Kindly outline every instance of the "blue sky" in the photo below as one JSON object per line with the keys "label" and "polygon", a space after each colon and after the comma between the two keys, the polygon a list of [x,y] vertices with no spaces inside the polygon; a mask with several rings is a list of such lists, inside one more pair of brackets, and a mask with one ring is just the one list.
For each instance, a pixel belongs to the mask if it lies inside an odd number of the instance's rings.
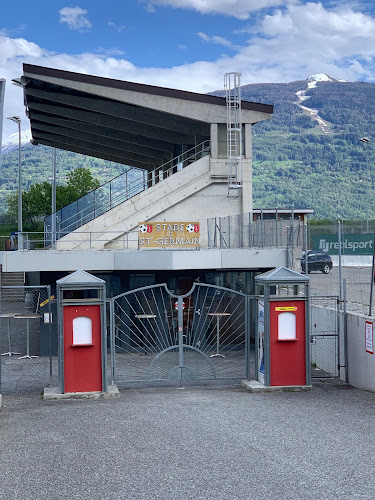
{"label": "blue sky", "polygon": [[[283,82],[303,79],[319,71],[334,77],[351,81],[364,80],[375,83],[375,6],[373,0],[355,1],[249,0],[74,0],[19,0],[2,4],[0,23],[0,78],[7,79],[4,116],[21,115],[23,130],[29,126],[23,109],[22,90],[11,85],[11,79],[21,76],[23,62],[131,81],[201,92],[222,88],[224,74],[229,71],[242,72],[242,83]],[[14,124],[5,119],[3,137],[14,132]]]}

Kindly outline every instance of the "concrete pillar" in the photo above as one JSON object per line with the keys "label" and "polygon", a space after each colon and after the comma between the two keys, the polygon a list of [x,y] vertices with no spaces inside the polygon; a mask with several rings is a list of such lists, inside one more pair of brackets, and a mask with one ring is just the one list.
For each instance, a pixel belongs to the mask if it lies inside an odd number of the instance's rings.
{"label": "concrete pillar", "polygon": [[146,171],[146,177],[147,181],[146,179],[147,188],[153,187],[151,186],[153,185],[152,178],[152,171],[150,172],[151,171]]}
{"label": "concrete pillar", "polygon": [[216,123],[211,123],[210,128],[210,136],[211,156],[213,159],[217,159],[219,154],[218,151],[218,124]]}
{"label": "concrete pillar", "polygon": [[251,124],[245,124],[245,128],[243,140],[244,140],[245,152],[245,156],[242,161],[242,203],[242,213],[246,214],[247,213],[252,212],[253,207],[252,206],[252,137]]}
{"label": "concrete pillar", "polygon": [[247,123],[245,125],[244,135],[243,140],[244,140],[245,152],[245,158],[248,158],[252,159],[252,135],[251,124]]}
{"label": "concrete pillar", "polygon": [[161,168],[157,168],[155,172],[155,184],[156,184],[162,180],[163,179],[162,174],[163,173]]}

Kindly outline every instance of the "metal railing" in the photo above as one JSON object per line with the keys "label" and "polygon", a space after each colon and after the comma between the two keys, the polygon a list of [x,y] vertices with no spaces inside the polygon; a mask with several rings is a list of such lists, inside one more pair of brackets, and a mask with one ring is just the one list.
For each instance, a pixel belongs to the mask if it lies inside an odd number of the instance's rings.
{"label": "metal railing", "polygon": [[[138,230],[125,232],[121,231],[76,231],[74,235],[78,235],[78,241],[76,236],[71,239],[65,237],[64,244],[74,243],[81,250],[95,250],[102,242],[107,243],[110,239],[111,246],[110,248],[115,250],[134,249],[138,249]],[[50,250],[51,248],[46,241],[44,232],[23,232],[23,250]],[[8,251],[18,250],[17,241],[10,249],[7,243],[8,237],[0,236],[0,249]],[[69,248],[64,248],[64,250],[69,250]]]}
{"label": "metal railing", "polygon": [[[74,202],[64,207],[55,213],[45,218],[44,229],[45,237],[44,235],[45,243],[47,246],[53,242],[52,235],[52,217],[56,216],[56,238],[59,239],[136,195],[162,180],[181,170],[188,165],[209,154],[210,150],[210,141],[207,140],[172,159],[149,172],[136,169],[131,169],[118,176]],[[130,174],[139,173],[138,178],[130,182],[127,181]]]}

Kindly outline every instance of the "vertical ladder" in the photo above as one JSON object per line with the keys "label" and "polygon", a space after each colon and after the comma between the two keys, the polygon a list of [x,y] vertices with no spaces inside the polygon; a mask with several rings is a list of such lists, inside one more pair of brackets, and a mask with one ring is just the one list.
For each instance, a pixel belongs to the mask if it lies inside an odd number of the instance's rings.
{"label": "vertical ladder", "polygon": [[226,73],[224,77],[224,85],[226,97],[227,117],[227,147],[228,169],[228,197],[239,197],[242,186],[242,170],[241,166],[242,152],[242,131],[241,108],[241,74],[236,72]]}

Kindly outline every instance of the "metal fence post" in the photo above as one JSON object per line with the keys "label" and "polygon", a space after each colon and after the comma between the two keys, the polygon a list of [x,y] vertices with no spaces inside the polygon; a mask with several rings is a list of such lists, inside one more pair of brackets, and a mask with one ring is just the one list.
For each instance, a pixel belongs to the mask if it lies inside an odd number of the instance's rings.
{"label": "metal fence post", "polygon": [[295,268],[294,267],[294,208],[292,205],[291,218],[291,269]]}
{"label": "metal fence post", "polygon": [[251,249],[254,245],[253,230],[253,218],[252,213],[249,213],[249,246]]}
{"label": "metal fence post", "polygon": [[230,220],[231,216],[228,216],[228,247],[231,248],[231,225]]}
{"label": "metal fence post", "polygon": [[[2,356],[0,356],[0,394],[1,396],[2,382],[2,375],[1,371],[2,367]],[[0,274],[0,313],[1,315],[2,305],[2,298],[1,279],[1,271]],[[0,346],[2,345],[1,326],[1,322],[0,325]]]}
{"label": "metal fence post", "polygon": [[307,228],[307,224],[305,224],[304,227],[305,239],[304,237],[305,255],[305,275],[308,276],[308,251]]}
{"label": "metal fence post", "polygon": [[344,311],[343,325],[344,331],[344,353],[345,373],[345,382],[349,384],[349,377],[348,356],[348,342],[347,321],[347,305],[346,284],[346,279],[344,279],[343,282],[343,297],[344,303],[343,301]]}
{"label": "metal fence post", "polygon": [[115,374],[115,337],[114,316],[114,300],[112,297],[109,302],[110,304],[110,340],[111,362],[111,386],[115,385],[115,379],[116,381]]}
{"label": "metal fence post", "polygon": [[339,292],[340,308],[341,310],[342,304],[342,267],[341,256],[342,252],[341,241],[341,223],[342,222],[338,221],[338,236],[339,256]]}
{"label": "metal fence post", "polygon": [[250,372],[250,298],[251,297],[247,296],[244,298],[245,304],[245,367],[246,379],[249,380],[251,375]]}
{"label": "metal fence post", "polygon": [[180,385],[181,387],[182,379],[182,371],[184,364],[184,356],[183,333],[183,297],[179,295],[178,300],[178,337],[179,357],[180,379]]}
{"label": "metal fence post", "polygon": [[372,265],[371,278],[370,287],[370,291],[369,310],[369,316],[373,315],[372,314],[372,310],[373,292],[374,277],[375,267],[375,231],[374,229],[373,242],[373,246]]}
{"label": "metal fence post", "polygon": [[238,228],[238,236],[239,248],[242,248],[242,233],[241,218],[241,214],[238,214],[237,220]]}
{"label": "metal fence post", "polygon": [[278,248],[278,209],[276,206],[275,213],[275,217],[276,225],[275,229],[276,235],[276,248]]}
{"label": "metal fence post", "polygon": [[47,299],[49,299],[48,304],[48,311],[49,321],[48,325],[49,341],[49,368],[50,372],[49,374],[50,378],[49,381],[49,385],[51,388],[52,382],[53,373],[52,358],[52,326],[51,328],[52,322],[51,300],[51,285],[47,285]]}

